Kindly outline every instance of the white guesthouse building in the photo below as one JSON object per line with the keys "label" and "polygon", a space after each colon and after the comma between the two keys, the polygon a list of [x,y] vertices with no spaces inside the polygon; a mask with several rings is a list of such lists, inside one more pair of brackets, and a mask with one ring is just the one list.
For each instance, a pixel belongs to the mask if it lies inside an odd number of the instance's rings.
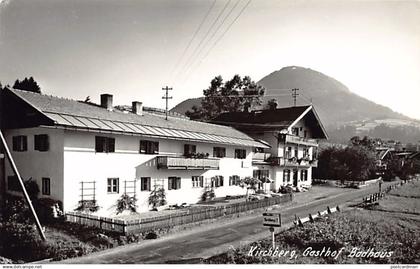
{"label": "white guesthouse building", "polygon": [[318,162],[317,158],[318,154],[318,140],[328,139],[327,134],[313,106],[298,106],[275,109],[263,110],[256,110],[249,112],[243,112],[223,113],[212,122],[220,124],[231,126],[249,135],[255,139],[261,141],[266,141],[270,146],[270,148],[254,148],[253,158],[252,162],[254,167],[253,176],[259,178],[269,178],[271,181],[269,189],[273,191],[278,191],[280,187],[288,185],[299,188],[305,186],[310,186],[312,183],[312,168],[317,166]]}
{"label": "white guesthouse building", "polygon": [[[101,95],[101,105],[99,105],[13,89],[6,89],[1,92],[2,104],[1,127],[23,180],[34,179],[40,188],[40,197],[46,197],[62,201],[64,211],[72,211],[78,207],[80,201],[96,200],[103,212],[115,212],[116,203],[122,194],[136,195],[139,212],[149,211],[148,198],[151,190],[156,186],[164,187],[168,204],[194,203],[198,201],[206,186],[213,187],[217,196],[245,194],[246,189],[239,186],[237,179],[253,175],[252,156],[255,148],[268,149],[267,145],[231,127],[193,121],[184,118],[171,116],[166,121],[164,116],[144,111],[140,102],[133,102],[132,111],[128,112],[116,110],[112,105],[112,96],[107,94]],[[17,180],[8,162],[3,157],[0,172],[0,179],[2,191],[14,194],[19,190]],[[200,153],[208,154],[208,158],[190,158]]]}

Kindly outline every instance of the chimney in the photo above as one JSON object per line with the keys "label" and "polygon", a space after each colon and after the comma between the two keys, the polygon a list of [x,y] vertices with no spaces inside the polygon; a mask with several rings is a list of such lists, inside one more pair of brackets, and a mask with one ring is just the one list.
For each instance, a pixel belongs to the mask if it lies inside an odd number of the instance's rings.
{"label": "chimney", "polygon": [[101,107],[105,108],[110,111],[114,110],[113,109],[112,102],[113,104],[113,95],[109,94],[102,94],[100,95],[101,103]]}
{"label": "chimney", "polygon": [[139,115],[143,115],[143,107],[142,102],[134,101],[132,103],[132,112],[135,114]]}

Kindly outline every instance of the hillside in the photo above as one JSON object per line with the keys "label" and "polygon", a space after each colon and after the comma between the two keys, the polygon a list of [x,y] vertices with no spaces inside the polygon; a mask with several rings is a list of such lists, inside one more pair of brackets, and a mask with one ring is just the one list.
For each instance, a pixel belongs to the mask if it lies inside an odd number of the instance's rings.
{"label": "hillside", "polygon": [[[274,72],[262,78],[258,83],[266,88],[265,96],[263,98],[263,106],[269,100],[274,98],[278,101],[279,107],[285,107],[293,105],[290,88],[298,88],[299,96],[297,100],[297,105],[313,104],[328,132],[331,133],[330,138],[335,142],[343,142],[353,135],[376,135],[375,129],[380,127],[387,126],[390,128],[409,128],[410,136],[395,137],[392,133],[386,138],[381,131],[382,138],[389,139],[398,139],[404,142],[416,142],[420,136],[420,122],[393,111],[389,108],[375,103],[367,99],[352,93],[347,87],[337,80],[319,72],[306,68],[293,66],[289,66]],[[175,106],[172,110],[183,114],[194,105],[199,106],[201,98],[193,98],[186,100]],[[343,126],[351,127],[352,132],[345,133],[341,131]],[[413,128],[418,131],[413,136]],[[401,134],[405,130],[397,132],[390,132]]]}

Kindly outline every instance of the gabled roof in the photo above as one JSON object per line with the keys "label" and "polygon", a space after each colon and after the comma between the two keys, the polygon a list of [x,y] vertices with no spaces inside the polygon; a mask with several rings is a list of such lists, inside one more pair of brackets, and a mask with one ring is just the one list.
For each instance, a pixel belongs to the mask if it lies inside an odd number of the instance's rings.
{"label": "gabled roof", "polygon": [[249,112],[233,112],[223,113],[217,117],[212,122],[214,123],[232,126],[240,130],[247,132],[248,131],[279,130],[292,128],[299,120],[306,118],[312,127],[316,130],[317,138],[328,138],[326,131],[321,122],[313,106],[298,106],[294,107],[289,107],[274,109],[260,110],[256,110]]}
{"label": "gabled roof", "polygon": [[110,111],[100,106],[69,99],[13,89],[8,89],[12,94],[27,103],[35,110],[53,121],[53,125],[68,127],[119,133],[136,134],[148,136],[164,137],[171,139],[190,140],[201,142],[215,143],[267,148],[268,146],[231,127],[194,121],[177,117],[172,117],[168,116],[168,120],[162,115],[154,113],[143,112],[143,115],[118,111]]}

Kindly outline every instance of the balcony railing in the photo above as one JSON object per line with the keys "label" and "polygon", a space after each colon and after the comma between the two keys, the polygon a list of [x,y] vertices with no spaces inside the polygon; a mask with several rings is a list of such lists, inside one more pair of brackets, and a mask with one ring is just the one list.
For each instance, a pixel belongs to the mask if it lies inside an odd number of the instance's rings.
{"label": "balcony railing", "polygon": [[284,140],[281,142],[288,143],[299,144],[304,145],[317,147],[318,145],[317,141],[314,139],[305,138],[292,135],[285,135],[285,138],[281,139]]}
{"label": "balcony railing", "polygon": [[288,166],[307,167],[316,167],[317,165],[317,160],[311,160],[303,158],[298,159],[296,158],[275,157],[274,157],[270,157],[267,161],[268,162],[272,165],[275,166]]}
{"label": "balcony railing", "polygon": [[257,152],[259,153],[253,153],[252,158],[253,162],[257,161],[258,162],[263,162],[267,160],[271,157],[271,153]]}
{"label": "balcony railing", "polygon": [[190,158],[174,156],[157,156],[157,168],[159,169],[164,168],[162,169],[195,170],[219,170],[219,159],[209,158],[204,158],[200,159],[196,158]]}

